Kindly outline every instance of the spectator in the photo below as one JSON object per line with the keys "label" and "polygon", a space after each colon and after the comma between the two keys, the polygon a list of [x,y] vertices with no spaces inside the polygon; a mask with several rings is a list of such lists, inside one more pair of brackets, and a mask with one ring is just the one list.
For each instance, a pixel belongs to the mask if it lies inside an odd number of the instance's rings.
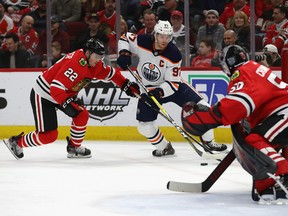
{"label": "spectator", "polygon": [[5,37],[5,39],[7,46],[7,50],[3,50],[0,54],[0,68],[27,68],[31,67],[30,60],[30,54],[26,50],[21,48],[19,42],[19,37],[14,33],[7,33]]}
{"label": "spectator", "polygon": [[129,30],[132,26],[138,25],[137,22],[139,22],[140,17],[141,13],[141,6],[139,2],[139,0],[120,0],[121,8],[121,15],[122,15],[124,20],[126,21]]}
{"label": "spectator", "polygon": [[[37,0],[27,0],[29,5],[29,6],[26,7],[22,9],[20,9],[20,7],[10,6],[7,9],[7,11],[9,15],[13,21],[15,25],[18,25],[22,18],[22,17],[31,12],[36,10],[38,8],[38,4]],[[20,5],[19,3],[19,6],[20,6],[24,3],[23,2],[22,0]],[[25,5],[27,4],[25,1]]]}
{"label": "spectator", "polygon": [[277,47],[272,44],[267,44],[263,49],[263,53],[255,56],[255,60],[261,64],[267,67],[280,67],[281,65],[281,56],[279,55]]}
{"label": "spectator", "polygon": [[215,44],[217,50],[221,50],[222,48],[223,34],[224,36],[225,28],[221,25],[219,25],[219,13],[215,10],[208,10],[206,13],[206,25],[201,26],[198,31],[196,41],[196,46],[197,50],[199,48],[200,40],[205,38],[213,41],[217,44]]}
{"label": "spectator", "polygon": [[107,35],[112,32],[115,28],[116,20],[116,15],[115,6],[116,8],[115,0],[105,0],[104,7],[105,5],[105,9],[103,10],[98,12],[98,16],[100,17],[101,27],[101,28]]}
{"label": "spectator", "polygon": [[[52,65],[53,65],[59,60],[66,55],[64,54],[66,53],[61,53],[61,44],[57,41],[56,41],[51,44],[51,51],[52,61]],[[44,54],[41,60],[41,64],[40,67],[44,67],[46,68],[48,66],[47,55]]]}
{"label": "spectator", "polygon": [[234,30],[237,35],[237,45],[239,45],[242,47],[244,47],[248,52],[250,49],[250,26],[249,24],[247,15],[242,11],[236,11],[234,15],[233,20],[229,26],[228,30],[229,29],[230,29]]}
{"label": "spectator", "polygon": [[[273,12],[275,7],[283,4],[283,0],[270,0],[271,2],[271,6],[270,4],[268,5],[266,7],[263,11],[261,15],[257,20],[256,27],[257,25],[257,30],[261,33],[266,33],[268,27],[272,24],[274,24],[273,20]],[[268,4],[268,2],[266,3]]]}
{"label": "spectator", "polygon": [[153,10],[151,9],[146,9],[143,13],[143,20],[144,28],[140,29],[137,33],[138,35],[141,34],[145,33],[148,34],[153,34],[154,30],[154,26],[155,26],[157,21],[157,17]]}
{"label": "spectator", "polygon": [[228,30],[224,32],[223,39],[223,43],[224,43],[223,47],[225,47],[229,45],[236,45],[237,43],[237,38],[238,40],[236,32],[233,30]]}
{"label": "spectator", "polygon": [[282,5],[274,7],[274,13],[273,11],[274,24],[269,26],[266,33],[264,38],[263,39],[263,46],[265,46],[268,44],[274,44],[277,48],[279,53],[281,53],[285,40],[288,38],[288,34],[287,30],[288,26],[287,16],[288,12],[286,6]]}
{"label": "spectator", "polygon": [[23,17],[21,24],[21,26],[15,27],[10,31],[18,35],[19,38],[24,47],[30,54],[30,56],[31,56],[35,55],[36,51],[39,41],[38,34],[33,28],[34,20],[31,16],[27,15]]}
{"label": "spectator", "polygon": [[161,20],[170,21],[172,11],[177,10],[181,11],[183,15],[183,8],[178,4],[178,0],[164,0],[164,7],[160,8],[158,14],[158,20]]}
{"label": "spectator", "polygon": [[[68,34],[64,31],[60,29],[60,23],[62,22],[61,17],[55,15],[51,17],[51,32],[52,40],[51,42],[57,41],[60,43],[62,48],[61,52],[64,53],[68,53],[70,49],[70,39]],[[43,31],[39,36],[39,44],[37,49],[37,53],[38,53],[40,57],[47,53],[47,49],[46,45],[47,41],[47,36],[46,31]]]}
{"label": "spectator", "polygon": [[82,3],[83,14],[84,16],[85,22],[88,22],[88,20],[91,16],[91,14],[97,13],[99,11],[104,9],[104,0],[85,0],[81,1]]}
{"label": "spectator", "polygon": [[34,18],[34,23],[33,27],[38,34],[39,34],[43,31],[46,30],[46,0],[37,0],[38,2],[38,7],[37,9],[33,11],[28,14],[29,15]]}
{"label": "spectator", "polygon": [[[223,39],[223,44],[222,48],[223,48],[230,45],[236,45],[237,39],[237,35],[234,30],[228,30],[224,32]],[[219,57],[220,53],[222,50],[217,50],[219,49],[215,50],[212,61],[211,62],[211,66],[220,66],[220,61]]]}
{"label": "spectator", "polygon": [[98,15],[96,14],[98,13],[93,13],[87,18],[88,26],[88,27],[78,33],[75,39],[74,44],[72,49],[75,50],[82,48],[83,48],[87,41],[91,38],[98,39],[107,47],[107,46],[109,39],[107,35],[100,29],[100,20]]}
{"label": "spectator", "polygon": [[184,66],[186,65],[185,60],[185,26],[181,23],[183,23],[183,15],[181,11],[176,10],[171,13],[171,15],[170,22],[172,26],[173,31],[172,36],[172,43],[173,43],[177,46],[180,51],[182,55],[182,64],[180,65]]}
{"label": "spectator", "polygon": [[230,4],[230,6],[226,7],[221,15],[219,20],[224,26],[226,29],[230,24],[232,19],[236,11],[243,11],[249,18],[250,16],[250,6],[248,5],[247,4],[246,0],[233,0],[233,4]]}
{"label": "spectator", "polygon": [[212,40],[206,39],[204,39],[200,41],[199,50],[199,55],[193,58],[191,65],[191,66],[196,67],[202,67],[204,68],[211,67],[211,61],[213,57],[214,53],[213,54],[214,48],[214,43]]}
{"label": "spectator", "polygon": [[2,0],[0,0],[0,43],[2,43],[3,38],[9,30],[10,31],[14,26],[14,24],[11,18],[6,15],[5,14],[5,9],[4,5],[5,6]]}
{"label": "spectator", "polygon": [[51,12],[53,15],[57,15],[61,17],[61,21],[64,22],[75,22],[80,20],[81,14],[81,4],[80,0],[52,0],[51,5]]}

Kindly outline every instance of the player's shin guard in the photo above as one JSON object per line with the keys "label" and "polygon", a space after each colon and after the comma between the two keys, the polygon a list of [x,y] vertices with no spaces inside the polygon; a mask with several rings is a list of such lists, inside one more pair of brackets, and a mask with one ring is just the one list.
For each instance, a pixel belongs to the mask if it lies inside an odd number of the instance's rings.
{"label": "player's shin guard", "polygon": [[82,111],[77,117],[73,118],[71,125],[70,132],[70,141],[71,145],[78,147],[80,146],[84,139],[84,138],[86,131],[86,126],[89,118],[89,114],[87,110],[86,109]]}
{"label": "player's shin guard", "polygon": [[156,147],[156,148],[157,149],[152,152],[153,156],[160,156],[169,155],[173,155],[175,152],[170,142],[168,142],[165,138],[163,134],[159,129],[159,128],[155,126],[154,121],[152,122],[139,122],[138,129],[139,133],[146,137],[149,142]]}

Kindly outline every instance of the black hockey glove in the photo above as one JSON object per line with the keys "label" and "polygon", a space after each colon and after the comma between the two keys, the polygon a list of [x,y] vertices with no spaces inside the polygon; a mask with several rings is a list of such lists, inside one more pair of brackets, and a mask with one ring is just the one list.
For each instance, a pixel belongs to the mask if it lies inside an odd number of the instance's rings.
{"label": "black hockey glove", "polygon": [[158,100],[162,98],[164,96],[164,92],[162,88],[156,88],[148,92],[148,96],[151,96],[149,97],[153,96]]}
{"label": "black hockey glove", "polygon": [[125,49],[119,51],[119,55],[117,59],[117,63],[123,70],[127,70],[127,66],[130,66],[131,64],[131,57],[132,53],[129,51]]}
{"label": "black hockey glove", "polygon": [[138,95],[140,95],[140,89],[137,83],[133,82],[130,82],[127,78],[121,88],[121,90],[125,92],[128,96],[132,97],[136,97],[136,93]]}
{"label": "black hockey glove", "polygon": [[81,112],[84,110],[83,103],[83,101],[77,98],[76,99],[72,98],[67,98],[65,102],[62,103],[61,107],[63,112],[70,117],[74,118],[75,117]]}
{"label": "black hockey glove", "polygon": [[158,102],[160,98],[161,99],[164,95],[163,89],[159,88],[156,88],[148,92],[148,96],[147,94],[143,94],[142,93],[141,98],[143,101],[147,101],[145,103],[151,104],[149,105],[154,109],[159,110],[158,106],[155,104],[151,97],[151,95],[152,97],[153,95]]}

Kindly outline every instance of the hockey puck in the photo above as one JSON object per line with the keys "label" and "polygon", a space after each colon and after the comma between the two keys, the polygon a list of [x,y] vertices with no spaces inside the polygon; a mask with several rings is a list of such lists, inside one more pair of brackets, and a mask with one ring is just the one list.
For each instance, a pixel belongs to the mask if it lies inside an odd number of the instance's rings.
{"label": "hockey puck", "polygon": [[202,163],[199,165],[203,166],[207,166],[209,164],[207,163]]}

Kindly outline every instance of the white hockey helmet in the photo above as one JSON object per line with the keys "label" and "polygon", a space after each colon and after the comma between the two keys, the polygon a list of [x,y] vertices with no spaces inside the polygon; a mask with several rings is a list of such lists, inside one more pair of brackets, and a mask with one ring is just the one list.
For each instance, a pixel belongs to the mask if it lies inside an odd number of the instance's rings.
{"label": "white hockey helmet", "polygon": [[165,35],[172,35],[173,31],[172,27],[169,21],[167,21],[159,20],[154,27],[154,32],[157,33]]}
{"label": "white hockey helmet", "polygon": [[171,40],[172,39],[172,35],[173,31],[172,27],[169,21],[158,20],[155,26],[154,27],[154,33],[155,39],[157,34],[161,34],[171,36]]}

